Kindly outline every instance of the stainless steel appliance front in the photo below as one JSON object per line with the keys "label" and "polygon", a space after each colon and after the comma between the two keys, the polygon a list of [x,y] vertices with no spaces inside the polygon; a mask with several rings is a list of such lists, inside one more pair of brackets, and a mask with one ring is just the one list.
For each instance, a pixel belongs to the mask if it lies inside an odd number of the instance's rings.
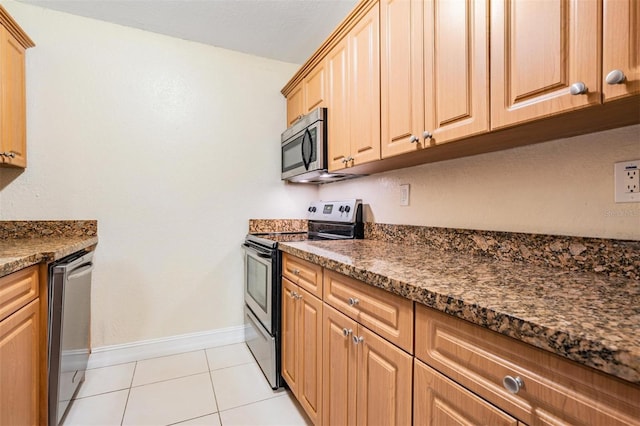
{"label": "stainless steel appliance front", "polygon": [[93,252],[82,252],[67,257],[50,266],[49,297],[49,346],[48,350],[49,410],[49,425],[54,426],[59,425],[84,378],[90,352],[90,324],[91,278],[93,267]]}
{"label": "stainless steel appliance front", "polygon": [[245,243],[244,247],[245,257],[245,286],[244,290],[246,303],[260,322],[266,329],[269,333],[273,333],[272,320],[273,307],[271,297],[273,286],[273,276],[272,251],[262,249]]}

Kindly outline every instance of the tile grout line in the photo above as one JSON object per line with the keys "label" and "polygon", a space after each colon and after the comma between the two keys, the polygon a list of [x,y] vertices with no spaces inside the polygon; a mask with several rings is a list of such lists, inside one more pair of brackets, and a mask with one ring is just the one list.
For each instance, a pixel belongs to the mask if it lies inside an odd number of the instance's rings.
{"label": "tile grout line", "polygon": [[134,370],[131,379],[130,384],[128,390],[127,398],[123,412],[121,421],[120,425],[122,426],[123,425],[130,396],[133,382],[134,379],[138,361],[136,361],[134,366]]}
{"label": "tile grout line", "polygon": [[208,356],[205,348],[205,356],[207,364],[208,372],[213,393],[214,399],[214,401],[216,405],[216,409],[219,421],[221,426],[222,426],[222,421],[220,412],[221,412],[220,408],[218,404],[215,388],[213,381],[211,367],[209,363]]}

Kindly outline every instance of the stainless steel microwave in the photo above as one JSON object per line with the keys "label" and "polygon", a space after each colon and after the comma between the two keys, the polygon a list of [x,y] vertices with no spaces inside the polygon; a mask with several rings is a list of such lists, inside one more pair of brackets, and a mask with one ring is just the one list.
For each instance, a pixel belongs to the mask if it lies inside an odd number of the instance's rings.
{"label": "stainless steel microwave", "polygon": [[281,134],[281,179],[293,182],[319,184],[356,177],[360,175],[337,173],[329,173],[327,168],[328,164],[327,151],[327,108],[317,108],[303,116],[290,127]]}

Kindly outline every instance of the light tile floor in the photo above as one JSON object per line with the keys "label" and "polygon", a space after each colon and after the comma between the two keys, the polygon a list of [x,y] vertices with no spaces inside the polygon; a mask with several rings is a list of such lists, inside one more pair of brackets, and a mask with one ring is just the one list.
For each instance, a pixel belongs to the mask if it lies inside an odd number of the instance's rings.
{"label": "light tile floor", "polygon": [[162,357],[107,367],[87,370],[85,380],[64,421],[64,426],[113,425],[241,425],[255,426],[262,425],[311,425],[301,408],[287,390],[272,391],[245,343],[232,345]]}

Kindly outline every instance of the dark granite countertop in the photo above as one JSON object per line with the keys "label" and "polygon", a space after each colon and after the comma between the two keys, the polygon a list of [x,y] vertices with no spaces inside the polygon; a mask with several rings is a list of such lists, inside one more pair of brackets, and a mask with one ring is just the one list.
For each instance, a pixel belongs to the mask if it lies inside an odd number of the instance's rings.
{"label": "dark granite countertop", "polygon": [[48,263],[62,258],[75,252],[95,246],[98,242],[96,221],[0,221],[0,276],[4,276],[16,271],[41,262]]}
{"label": "dark granite countertop", "polygon": [[310,241],[280,243],[279,248],[283,251],[431,307],[628,381],[640,384],[640,281],[590,272],[578,271],[473,256],[458,252],[435,250],[424,245],[398,244],[375,240],[345,240],[341,241]]}

